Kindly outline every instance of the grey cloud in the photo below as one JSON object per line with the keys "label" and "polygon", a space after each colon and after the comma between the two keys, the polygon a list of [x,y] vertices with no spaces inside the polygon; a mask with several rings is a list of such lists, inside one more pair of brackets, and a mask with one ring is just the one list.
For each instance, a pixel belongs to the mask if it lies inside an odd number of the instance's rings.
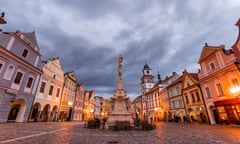
{"label": "grey cloud", "polygon": [[[10,0],[1,2],[0,10],[5,11],[8,24],[0,27],[5,31],[15,31],[18,29],[22,31],[35,31],[41,51],[43,60],[54,57],[60,57],[65,72],[75,70],[79,82],[84,83],[86,89],[96,90],[96,95],[102,94],[111,96],[114,90],[117,86],[117,65],[119,53],[123,54],[124,59],[123,64],[123,85],[127,92],[133,94],[140,94],[141,85],[140,84],[141,71],[146,61],[151,67],[156,81],[156,76],[158,69],[163,79],[174,71],[181,72],[186,68],[197,63],[203,45],[206,41],[211,45],[216,45],[225,44],[226,48],[230,48],[235,41],[238,29],[234,26],[239,17],[238,11],[240,4],[235,1],[230,0],[227,2],[210,0],[206,2],[196,0],[188,1],[170,1],[158,0],[148,1],[144,0],[136,1],[89,0],[73,1],[53,1],[49,2],[45,0],[39,2],[23,1],[19,2]],[[100,31],[104,33],[103,37],[91,37],[95,29],[97,34]],[[80,30],[77,25],[70,27],[63,26],[63,24],[74,23],[76,20],[79,24]],[[101,21],[102,25],[94,25],[94,23],[104,19],[118,22]],[[99,42],[94,43],[99,38],[107,43],[98,44]],[[114,26],[122,26],[116,29],[115,33],[110,30],[114,30]],[[105,24],[110,24],[111,28],[107,29]],[[108,39],[102,39],[105,35]],[[110,15],[112,18],[105,18]],[[84,28],[85,25],[89,27]],[[75,31],[76,33],[70,34]]]}

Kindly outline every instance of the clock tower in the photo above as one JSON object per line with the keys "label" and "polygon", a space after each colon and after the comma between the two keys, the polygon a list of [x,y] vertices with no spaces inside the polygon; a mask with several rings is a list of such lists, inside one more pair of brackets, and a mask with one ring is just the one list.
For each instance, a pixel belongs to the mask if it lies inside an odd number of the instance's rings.
{"label": "clock tower", "polygon": [[142,103],[142,112],[141,116],[143,120],[148,120],[148,99],[146,98],[146,94],[150,89],[154,87],[154,76],[152,74],[152,69],[146,64],[145,64],[142,71],[141,83],[141,87]]}
{"label": "clock tower", "polygon": [[145,64],[142,71],[141,84],[141,89],[142,87],[141,92],[142,96],[146,95],[144,94],[146,93],[152,88],[154,87],[154,76],[152,74],[152,69],[146,64]]}

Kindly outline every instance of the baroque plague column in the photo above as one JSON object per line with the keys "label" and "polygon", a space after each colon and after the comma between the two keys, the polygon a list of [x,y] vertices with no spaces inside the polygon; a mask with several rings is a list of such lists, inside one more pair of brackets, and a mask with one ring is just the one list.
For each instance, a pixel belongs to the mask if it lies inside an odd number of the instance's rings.
{"label": "baroque plague column", "polygon": [[119,56],[118,67],[118,88],[115,90],[114,91],[113,97],[111,97],[111,102],[112,106],[108,117],[108,121],[107,122],[108,126],[114,126],[117,120],[118,121],[129,121],[132,126],[133,124],[133,120],[132,115],[130,111],[130,100],[127,96],[126,90],[123,89],[122,82],[122,65],[123,59],[122,55]]}

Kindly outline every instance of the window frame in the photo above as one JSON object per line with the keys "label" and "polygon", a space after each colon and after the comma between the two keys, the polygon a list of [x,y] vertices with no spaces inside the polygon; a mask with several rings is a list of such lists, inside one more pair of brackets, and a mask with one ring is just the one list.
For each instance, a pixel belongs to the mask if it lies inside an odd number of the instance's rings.
{"label": "window frame", "polygon": [[216,68],[215,62],[213,61],[212,60],[209,64],[211,70],[215,70]]}
{"label": "window frame", "polygon": [[53,85],[50,85],[48,95],[51,96],[53,95],[53,91],[54,87]]}
{"label": "window frame", "polygon": [[[15,77],[13,81],[14,84],[19,85],[21,84],[24,77],[24,72],[19,70],[17,70]],[[20,74],[22,75],[17,75]],[[20,77],[20,78],[19,79],[19,77]]]}
{"label": "window frame", "polygon": [[1,63],[0,70],[0,75],[1,73],[2,72],[4,67],[6,63],[6,62],[0,59],[0,65]]}
{"label": "window frame", "polygon": [[205,87],[205,89],[206,95],[208,99],[212,98],[211,93],[209,87]]}
{"label": "window frame", "polygon": [[[3,79],[7,80],[11,80],[13,76],[15,70],[15,66],[13,64],[9,64],[7,68],[3,77]],[[12,67],[11,71],[10,72],[10,67]]]}
{"label": "window frame", "polygon": [[218,93],[219,96],[223,96],[224,95],[224,91],[222,87],[221,83],[216,83],[216,86]]}
{"label": "window frame", "polygon": [[[24,47],[24,48],[21,55],[23,58],[27,59],[27,58],[29,54],[29,50],[28,49]],[[25,57],[25,55],[26,55],[26,56]]]}
{"label": "window frame", "polygon": [[[41,84],[39,91],[39,93],[44,93],[46,86],[46,81],[42,81]],[[44,87],[43,85],[44,82]]]}
{"label": "window frame", "polygon": [[[34,78],[31,74],[28,78],[26,85],[26,88],[32,88],[34,82]],[[29,87],[29,80],[32,79],[30,85]]]}

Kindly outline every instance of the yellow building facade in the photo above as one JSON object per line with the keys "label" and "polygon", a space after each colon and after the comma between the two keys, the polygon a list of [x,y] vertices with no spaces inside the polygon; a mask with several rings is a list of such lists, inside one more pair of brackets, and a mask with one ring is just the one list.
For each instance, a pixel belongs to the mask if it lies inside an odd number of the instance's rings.
{"label": "yellow building facade", "polygon": [[32,107],[31,112],[29,119],[29,121],[57,121],[58,117],[57,114],[59,110],[59,106],[62,93],[62,89],[64,81],[64,73],[61,65],[60,58],[55,58],[51,59],[42,62],[43,68],[43,73],[41,76],[37,90],[34,102]]}

